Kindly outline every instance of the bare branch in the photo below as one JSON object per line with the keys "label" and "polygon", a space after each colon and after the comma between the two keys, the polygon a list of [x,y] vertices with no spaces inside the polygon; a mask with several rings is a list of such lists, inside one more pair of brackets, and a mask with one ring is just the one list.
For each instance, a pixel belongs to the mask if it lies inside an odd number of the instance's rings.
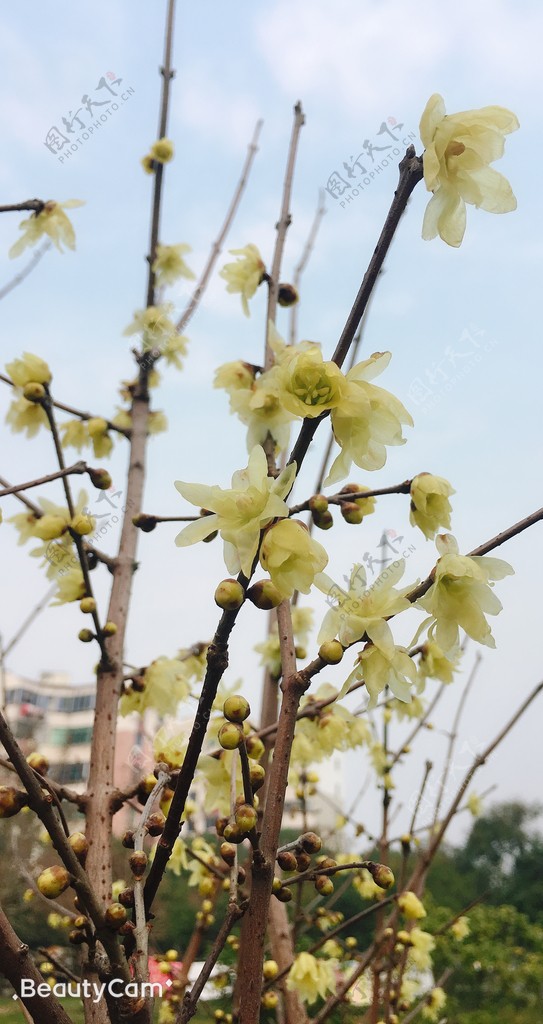
{"label": "bare branch", "polygon": [[4,497],[10,494],[16,494],[22,491],[33,488],[70,475],[83,474],[87,472],[87,466],[84,461],[80,461],[71,466],[60,470],[56,472],[34,480],[20,484],[11,486],[0,490],[0,498]]}
{"label": "bare branch", "polygon": [[32,258],[26,266],[5,285],[0,290],[0,301],[27,278],[35,268],[48,250],[52,248],[52,243],[47,240],[42,247],[34,251]]}
{"label": "bare branch", "polygon": [[[319,230],[320,224],[326,212],[325,201],[325,191],[321,188],[319,191],[318,204],[306,243],[302,252],[301,258],[295,268],[292,283],[299,295],[301,277],[306,268],[314,248],[317,235]],[[299,307],[299,301],[294,303],[290,310],[290,344],[295,345],[297,334],[297,326]]]}

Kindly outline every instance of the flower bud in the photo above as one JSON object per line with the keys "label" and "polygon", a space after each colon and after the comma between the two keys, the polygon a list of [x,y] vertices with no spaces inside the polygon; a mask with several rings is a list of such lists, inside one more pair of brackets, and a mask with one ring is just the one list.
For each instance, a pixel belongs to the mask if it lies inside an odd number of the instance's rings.
{"label": "flower bud", "polygon": [[244,722],[250,714],[250,706],[247,700],[242,695],[234,695],[227,698],[223,706],[223,712],[224,716],[229,722],[240,723]]}
{"label": "flower bud", "polygon": [[285,307],[289,307],[299,302],[299,295],[295,287],[291,284],[279,283],[278,288],[277,301],[280,306]]}
{"label": "flower bud", "polygon": [[94,487],[101,490],[106,490],[110,488],[112,484],[112,478],[108,471],[102,468],[88,468],[87,472]]}
{"label": "flower bud", "polygon": [[219,728],[218,739],[219,743],[223,749],[230,750],[238,749],[243,740],[243,730],[236,724],[231,722],[227,722]]}
{"label": "flower bud", "polygon": [[70,874],[64,867],[56,865],[45,869],[39,876],[37,880],[37,887],[42,894],[48,898],[55,899],[59,896],[70,886],[71,878]]}
{"label": "flower bud", "polygon": [[87,939],[85,932],[75,929],[70,931],[68,935],[68,940],[71,944],[76,945],[84,943]]}
{"label": "flower bud", "polygon": [[320,658],[327,664],[337,664],[343,659],[344,649],[341,643],[337,640],[331,640],[323,643],[319,648],[318,653]]}
{"label": "flower bud", "polygon": [[37,751],[35,751],[28,755],[26,759],[28,764],[37,772],[41,775],[46,775],[49,769],[49,762],[43,755]]}
{"label": "flower bud", "polygon": [[121,905],[126,908],[132,908],[135,902],[134,891],[132,888],[126,888],[119,893],[118,900]]}
{"label": "flower bud", "polygon": [[80,863],[84,865],[85,863],[89,847],[88,841],[82,832],[73,832],[68,838],[68,842]]}
{"label": "flower bud", "polygon": [[162,834],[166,820],[164,814],[160,811],[152,813],[147,820],[147,829],[150,836],[155,837]]}
{"label": "flower bud", "polygon": [[107,925],[114,930],[118,930],[127,920],[127,912],[124,906],[119,902],[114,902],[107,907],[105,913],[105,920]]}
{"label": "flower bud", "polygon": [[246,746],[248,757],[255,761],[259,761],[265,751],[264,745],[261,739],[255,736],[249,736],[246,741]]}
{"label": "flower bud", "polygon": [[284,886],[280,886],[280,887],[274,894],[279,901],[283,903],[287,903],[291,901],[293,897],[292,890]]}
{"label": "flower bud", "polygon": [[72,518],[70,525],[72,530],[80,536],[84,536],[92,533],[94,528],[94,522],[90,516],[83,514],[77,514]]}
{"label": "flower bud", "polygon": [[88,614],[92,613],[96,611],[97,605],[95,599],[91,597],[84,597],[80,602],[79,607],[82,612]]}
{"label": "flower bud", "polygon": [[349,936],[345,938],[345,945],[347,949],[353,949],[357,947],[358,943],[357,938],[353,936]]}
{"label": "flower bud", "polygon": [[271,980],[276,977],[279,972],[278,963],[274,960],[266,960],[263,965],[263,975],[265,980]]}
{"label": "flower bud", "polygon": [[12,787],[6,786],[0,786],[0,818],[8,818],[13,816],[19,812],[22,808],[28,804],[28,798],[27,794]]}
{"label": "flower bud", "polygon": [[272,991],[267,991],[262,994],[261,1000],[261,1004],[264,1009],[274,1009],[278,1004],[278,996],[276,992]]}
{"label": "flower bud", "polygon": [[260,765],[257,763],[250,765],[250,780],[253,793],[260,789],[265,780],[265,769]]}
{"label": "flower bud", "polygon": [[133,875],[136,880],[140,880],[144,875],[147,865],[147,854],[143,851],[136,851],[129,857],[129,864]]}
{"label": "flower bud", "polygon": [[306,854],[313,854],[319,852],[322,847],[322,840],[315,832],[307,832],[300,836],[300,842]]}
{"label": "flower bud", "polygon": [[295,853],[298,871],[301,872],[306,871],[310,867],[311,863],[311,858],[309,854],[303,851],[299,853]]}
{"label": "flower bud", "polygon": [[122,837],[122,844],[125,848],[130,849],[134,849],[134,840],[135,834],[134,830],[127,830]]}
{"label": "flower bud", "polygon": [[89,629],[83,629],[78,632],[78,637],[82,642],[87,643],[92,641],[96,637],[93,631]]}
{"label": "flower bud", "polygon": [[319,875],[315,880],[315,888],[320,895],[326,896],[331,895],[334,891],[334,883],[330,877],[323,875]]}
{"label": "flower bud", "polygon": [[316,527],[323,530],[329,530],[333,525],[333,517],[330,511],[328,510],[321,513],[312,513],[313,522]]}
{"label": "flower bud", "polygon": [[323,494],[316,494],[311,497],[308,502],[309,508],[312,513],[321,514],[328,511],[329,505],[327,497]]}
{"label": "flower bud", "polygon": [[235,822],[241,832],[246,834],[252,830],[256,826],[257,820],[257,812],[250,804],[244,803],[235,811]]}
{"label": "flower bud", "polygon": [[224,610],[233,611],[239,609],[243,603],[245,598],[245,594],[244,589],[237,580],[229,578],[222,581],[216,589],[214,596],[215,603]]}
{"label": "flower bud", "polygon": [[221,843],[220,849],[221,855],[223,859],[231,867],[234,863],[236,852],[235,846],[230,843],[225,841],[226,842]]}
{"label": "flower bud", "polygon": [[317,860],[318,867],[322,870],[335,867],[337,866],[337,862],[335,859],[324,856]]}
{"label": "flower bud", "polygon": [[156,527],[158,521],[157,518],[151,515],[141,513],[131,518],[133,525],[146,533],[152,532]]}
{"label": "flower bud", "polygon": [[364,511],[358,506],[356,502],[341,502],[340,509],[343,519],[350,524],[357,525],[361,523],[364,517]]}
{"label": "flower bud", "polygon": [[89,919],[84,915],[79,915],[73,922],[75,928],[82,929],[88,927],[90,924]]}
{"label": "flower bud", "polygon": [[290,872],[296,871],[298,866],[296,856],[290,851],[282,851],[277,854],[277,862],[280,868],[285,871]]}
{"label": "flower bud", "polygon": [[366,866],[374,881],[378,886],[384,889],[389,889],[395,884],[395,878],[393,872],[388,866],[378,863],[368,863]]}
{"label": "flower bud", "polygon": [[23,396],[28,401],[36,403],[41,403],[46,396],[46,391],[43,385],[38,382],[31,381],[26,384],[23,389]]}
{"label": "flower bud", "polygon": [[245,839],[245,835],[236,823],[230,823],[225,827],[224,834],[224,839],[228,842],[238,845]]}
{"label": "flower bud", "polygon": [[102,628],[102,632],[104,636],[112,636],[116,634],[118,629],[117,625],[112,621],[107,621]]}
{"label": "flower bud", "polygon": [[258,608],[262,610],[270,610],[278,606],[282,602],[283,598],[279,590],[271,580],[260,580],[251,586],[246,593],[247,598]]}

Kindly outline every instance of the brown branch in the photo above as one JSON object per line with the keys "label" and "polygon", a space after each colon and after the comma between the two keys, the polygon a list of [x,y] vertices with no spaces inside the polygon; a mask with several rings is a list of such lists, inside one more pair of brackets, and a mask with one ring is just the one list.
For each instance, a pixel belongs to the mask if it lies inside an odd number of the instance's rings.
{"label": "brown branch", "polygon": [[[136,926],[133,936],[136,944],[136,948],[133,959],[137,981],[145,982],[149,981],[148,958],[148,932],[143,891],[143,878],[135,878],[133,887],[134,893],[134,914]],[[156,783],[148,797],[141,814],[139,822],[134,834],[134,852],[144,852],[144,840],[147,833],[146,824],[155,804],[157,799],[170,778],[169,772],[164,770],[165,766],[160,764]]]}
{"label": "brown branch", "polygon": [[52,248],[52,243],[48,240],[43,246],[35,251],[31,259],[27,265],[5,285],[0,290],[0,301],[27,278],[35,268],[48,250]]}
{"label": "brown branch", "polygon": [[378,951],[383,938],[380,936],[374,942],[358,965],[352,972],[345,981],[340,984],[334,996],[330,997],[316,1016],[312,1019],[311,1024],[322,1024],[342,1001],[344,997],[347,993],[361,976],[371,962]]}
{"label": "brown branch", "polygon": [[452,729],[449,735],[449,742],[442,773],[439,784],[434,813],[433,823],[435,825],[438,819],[441,806],[452,761],[452,758],[458,734],[459,724],[468,695],[473,685],[482,658],[481,654],[477,652],[474,665],[468,679],[460,698],[453,722]]}
{"label": "brown branch", "polygon": [[199,974],[190,991],[185,994],[177,1020],[177,1024],[187,1024],[197,1011],[198,1001],[224,946],[233,926],[244,914],[247,904],[238,905],[234,903],[230,903],[224,920],[210,952]]}
{"label": "brown branch", "polygon": [[82,474],[87,473],[87,466],[84,461],[80,461],[71,466],[60,470],[56,472],[34,480],[17,485],[14,485],[0,490],[0,498],[4,497],[10,494],[15,494],[28,489],[46,484],[52,481],[69,475]]}
{"label": "brown branch", "polygon": [[[76,805],[80,810],[85,806],[85,794],[77,792],[53,781],[46,776],[39,776],[43,784],[60,800],[65,800]],[[5,768],[17,774],[16,770],[13,764],[7,759],[0,757],[0,765]],[[5,654],[9,648],[7,647]]]}
{"label": "brown branch", "polygon": [[243,195],[258,148],[258,140],[263,123],[260,119],[256,125],[252,140],[249,145],[245,163],[233,197],[217,239],[213,244],[206,264],[187,306],[176,325],[177,332],[182,333],[194,314],[206,289],[213,270],[220,255],[225,239],[232,224]]}
{"label": "brown branch", "polygon": [[51,992],[49,998],[45,999],[37,993],[38,986],[43,984],[43,977],[36,966],[32,957],[28,946],[20,940],[13,929],[2,908],[0,906],[0,961],[2,965],[2,972],[13,987],[14,991],[20,994],[23,980],[30,979],[34,982],[35,995],[29,996],[23,996],[22,1002],[35,1024],[72,1024],[70,1018],[57,998]]}
{"label": "brown branch", "polygon": [[[409,494],[412,480],[407,480],[402,483],[385,488],[358,492],[357,493],[341,492],[331,496],[327,496],[328,504],[341,505],[346,502],[355,501],[361,498],[368,498],[391,494]],[[311,499],[308,499],[303,502],[290,508],[289,513],[290,516],[309,510],[310,506],[309,503]]]}
{"label": "brown branch", "polygon": [[[51,398],[51,403],[53,407],[71,414],[85,421],[93,418],[97,418],[97,414],[85,412],[66,404]],[[130,430],[120,427],[105,417],[98,417],[104,419],[107,425],[108,429],[124,435],[126,437],[130,437]],[[16,386],[12,380],[4,374],[0,373],[0,381],[9,385],[10,387],[15,388]],[[0,298],[2,297],[0,292]]]}
{"label": "brown branch", "polygon": [[4,205],[0,205],[0,213],[11,212],[18,212],[29,211],[33,212],[37,215],[42,211],[45,205],[45,201],[35,198],[36,199],[27,200],[17,204]]}
{"label": "brown branch", "polygon": [[273,363],[274,356],[268,340],[269,322],[275,323],[280,272],[287,231],[291,223],[290,205],[295,164],[300,133],[305,121],[301,103],[299,101],[294,108],[294,116],[283,189],[280,218],[277,224],[277,230],[276,241],[268,283],[268,299],[266,321],[266,343],[264,369],[268,371]]}
{"label": "brown branch", "polygon": [[[409,1024],[409,1022],[413,1020],[428,1003],[431,997],[431,989],[416,1006],[404,1017],[403,1016],[402,1024]],[[431,988],[442,987],[454,972],[454,968],[447,968]]]}
{"label": "brown branch", "polygon": [[50,949],[42,947],[38,947],[38,952],[49,961],[61,972],[68,978],[76,983],[80,983],[80,977],[73,972],[57,957],[51,953]]}

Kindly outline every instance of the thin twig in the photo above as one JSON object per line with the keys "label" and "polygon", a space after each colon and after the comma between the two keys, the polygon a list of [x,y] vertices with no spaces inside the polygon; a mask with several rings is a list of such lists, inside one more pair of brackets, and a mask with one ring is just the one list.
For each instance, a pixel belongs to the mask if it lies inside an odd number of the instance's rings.
{"label": "thin twig", "polygon": [[48,250],[52,248],[52,242],[46,241],[44,245],[35,251],[32,258],[26,266],[5,285],[0,290],[0,300],[1,300],[27,278],[35,268]]}
{"label": "thin twig", "polygon": [[206,289],[212,273],[221,252],[224,242],[240,204],[258,148],[258,142],[263,123],[260,119],[256,125],[252,140],[249,145],[246,160],[229,208],[218,236],[212,246],[211,251],[203,271],[190,299],[187,306],[176,325],[177,332],[182,333],[194,314]]}
{"label": "thin twig", "polygon": [[43,210],[46,201],[35,198],[34,199],[23,201],[17,204],[4,205],[0,205],[0,213],[11,212],[18,212],[29,211],[33,212],[37,215]]}
{"label": "thin twig", "polygon": [[78,474],[83,474],[87,472],[87,466],[84,461],[80,461],[71,466],[37,479],[9,487],[0,490],[0,498],[42,485],[66,476]]}
{"label": "thin twig", "polygon": [[[319,191],[318,204],[306,243],[302,252],[301,258],[295,268],[292,283],[299,296],[300,293],[300,283],[301,277],[307,265],[314,248],[316,239],[321,222],[326,212],[325,201],[325,190],[321,188]],[[296,341],[299,306],[299,300],[291,306],[290,315],[290,329],[289,333],[290,345],[294,345]]]}
{"label": "thin twig", "polygon": [[[338,492],[337,494],[327,497],[328,504],[341,505],[348,502],[379,496],[391,494],[409,494],[412,480],[407,480],[399,484],[384,488],[353,493],[347,492]],[[306,499],[305,501],[289,508],[289,515],[291,516],[306,511],[310,508],[310,499]]]}
{"label": "thin twig", "polygon": [[[133,958],[137,980],[141,982],[147,982],[149,978],[148,957],[148,930],[146,918],[143,891],[143,878],[135,877],[133,889],[134,893],[134,912],[136,928],[134,934],[136,945],[136,950]],[[148,797],[143,809],[138,825],[134,833],[134,852],[144,852],[144,840],[147,833],[146,825],[157,799],[171,777],[168,771],[158,770],[156,783]]]}
{"label": "thin twig", "polygon": [[460,721],[467,698],[475,680],[480,663],[482,659],[481,653],[477,652],[474,665],[463,690],[460,698],[453,722],[452,729],[449,736],[449,742],[442,773],[439,784],[434,813],[433,823],[435,825],[438,819],[449,773],[452,762],[452,758],[458,734]]}
{"label": "thin twig", "polygon": [[211,950],[190,992],[186,993],[177,1020],[177,1024],[186,1024],[193,1016],[196,1011],[200,996],[211,974],[233,926],[243,915],[247,907],[247,903],[240,906],[234,903],[230,903],[227,911],[227,915],[214,942]]}

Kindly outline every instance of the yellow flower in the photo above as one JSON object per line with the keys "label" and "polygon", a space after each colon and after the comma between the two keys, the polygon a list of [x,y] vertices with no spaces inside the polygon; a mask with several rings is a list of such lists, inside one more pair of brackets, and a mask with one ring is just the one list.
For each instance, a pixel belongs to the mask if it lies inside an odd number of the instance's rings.
{"label": "yellow flower", "polygon": [[282,403],[277,379],[270,373],[266,373],[255,379],[250,388],[239,388],[230,394],[230,408],[247,427],[247,448],[249,453],[256,444],[264,444],[268,434],[273,438],[277,451],[283,451],[288,448],[290,437],[290,427],[295,417]]}
{"label": "yellow flower", "polygon": [[296,473],[295,463],[287,466],[276,479],[268,477],[267,459],[262,447],[256,446],[251,452],[247,468],[233,474],[231,489],[223,489],[218,486],[211,486],[178,482],[174,484],[184,498],[192,504],[205,508],[213,513],[189,524],[176,538],[177,546],[186,546],[204,539],[218,529],[224,542],[224,555],[228,572],[233,575],[241,569],[245,576],[249,578],[259,545],[261,531],[274,518],[288,516],[288,508],[284,499],[291,489]]}
{"label": "yellow flower", "polygon": [[163,411],[157,410],[149,413],[148,420],[148,433],[151,435],[160,433],[166,431],[168,426],[168,421]]}
{"label": "yellow flower", "polygon": [[260,551],[260,562],[264,570],[268,572],[274,584],[285,598],[290,598],[295,590],[308,594],[314,581],[315,575],[323,570],[328,561],[328,556],[322,545],[312,539],[304,523],[292,519],[283,519],[270,528],[266,533]]}
{"label": "yellow flower", "polygon": [[117,879],[112,882],[111,891],[112,901],[117,902],[119,896],[122,891],[127,887],[127,882],[123,879]]}
{"label": "yellow flower", "polygon": [[434,93],[428,102],[420,122],[420,135],[425,148],[423,157],[424,177],[427,189],[433,193],[424,216],[422,237],[428,241],[438,234],[447,244],[457,247],[461,244],[465,230],[467,202],[492,213],[504,213],[516,209],[516,199],[506,178],[488,165],[503,156],[506,134],[518,129],[519,123],[514,114],[505,108],[491,106],[446,116],[443,98]]}
{"label": "yellow flower", "polygon": [[357,563],[353,564],[348,591],[342,589],[323,573],[316,577],[315,584],[328,598],[329,603],[336,602],[326,614],[318,635],[319,644],[337,637],[345,647],[366,635],[385,654],[394,655],[394,641],[390,627],[385,619],[409,608],[410,604],[405,595],[413,588],[409,586],[395,591],[394,586],[402,577],[405,566],[404,560],[398,560],[382,572],[370,588],[366,589],[366,574],[363,566]]}
{"label": "yellow flower", "polygon": [[[266,640],[255,645],[254,650],[262,655],[261,664],[267,668],[273,676],[279,677],[281,670],[281,657],[278,630],[275,622]],[[292,624],[294,637],[297,643],[303,646],[307,643],[313,620],[313,613],[311,609],[296,606],[291,609]]]}
{"label": "yellow flower", "polygon": [[195,275],[190,269],[183,258],[184,254],[191,252],[191,246],[184,243],[176,245],[167,245],[157,244],[156,249],[156,256],[152,266],[156,284],[159,288],[173,283],[181,277],[188,279],[194,279]]}
{"label": "yellow flower", "polygon": [[94,454],[98,458],[107,457],[110,453],[113,447],[113,442],[108,432],[108,423],[103,417],[92,417],[87,422],[87,426],[89,435],[92,440]]}
{"label": "yellow flower", "polygon": [[155,170],[155,164],[152,157],[147,153],[141,160],[141,164],[146,174],[153,174]]}
{"label": "yellow flower", "polygon": [[357,656],[357,664],[347,680],[345,686],[349,687],[356,681],[363,679],[370,698],[368,705],[370,709],[376,706],[378,696],[388,686],[399,700],[409,703],[411,699],[411,686],[417,683],[417,671],[412,659],[405,648],[394,646],[392,650],[387,647],[386,652],[372,644],[366,644],[364,648]]}
{"label": "yellow flower", "polygon": [[165,657],[159,657],[146,668],[143,677],[145,686],[142,692],[133,691],[121,696],[119,709],[122,717],[136,710],[141,714],[149,707],[156,709],[161,714],[175,714],[178,705],[188,697],[190,690],[187,670],[183,662],[178,659],[169,659]]}
{"label": "yellow flower", "polygon": [[172,769],[181,767],[185,755],[187,743],[187,735],[177,733],[171,734],[171,730],[168,727],[162,726],[154,737],[153,744],[153,750],[156,763],[164,762]]}
{"label": "yellow flower", "polygon": [[386,890],[382,887],[378,886],[367,869],[365,867],[355,874],[353,881],[353,885],[356,890],[362,899],[367,900],[379,899],[385,895]]}
{"label": "yellow flower", "polygon": [[173,158],[174,154],[174,143],[169,139],[164,137],[154,142],[150,149],[150,157],[157,162],[162,164],[170,162]]}
{"label": "yellow flower", "polygon": [[63,922],[63,918],[61,914],[54,912],[50,912],[47,917],[47,924],[53,929],[57,929],[62,927]]}
{"label": "yellow flower", "polygon": [[58,577],[58,588],[55,596],[57,600],[51,602],[51,606],[57,606],[62,604],[81,600],[85,595],[85,583],[82,572],[79,568],[72,568]]}
{"label": "yellow flower", "polygon": [[428,539],[433,539],[439,527],[451,528],[450,518],[452,510],[448,497],[456,492],[447,480],[429,473],[421,473],[412,479],[410,491],[411,497],[410,522],[412,526],[418,526]]}
{"label": "yellow flower", "polygon": [[164,303],[158,306],[150,306],[144,309],[138,310],[134,313],[134,319],[123,332],[124,336],[129,336],[139,333],[142,337],[142,346],[144,351],[157,348],[160,352],[176,334],[176,329],[171,317],[173,310],[173,303]]}
{"label": "yellow flower", "polygon": [[470,934],[470,930],[469,919],[465,916],[461,916],[451,925],[451,931],[454,937],[457,941],[461,941]]}
{"label": "yellow flower", "polygon": [[182,370],[182,358],[187,354],[188,340],[187,336],[176,335],[168,338],[161,349],[162,355],[168,365],[174,366],[177,369]]}
{"label": "yellow flower", "polygon": [[44,541],[49,541],[61,537],[69,527],[77,525],[77,532],[81,534],[89,534],[93,532],[95,527],[95,519],[87,513],[88,493],[84,490],[80,490],[74,509],[73,519],[67,508],[59,506],[45,498],[39,498],[40,506],[44,512],[43,516],[37,519],[33,530],[33,535]]}
{"label": "yellow flower", "polygon": [[266,269],[257,246],[253,244],[249,244],[243,248],[229,250],[230,254],[242,257],[234,262],[226,264],[220,272],[220,276],[227,282],[227,292],[232,293],[241,293],[242,306],[245,315],[249,316],[248,300],[253,296],[261,282]]}
{"label": "yellow flower", "polygon": [[[511,566],[503,560],[485,556],[459,556],[456,540],[450,535],[439,535],[436,544],[441,555],[435,568],[435,581],[425,596],[417,601],[419,605],[435,618],[435,639],[446,655],[459,644],[459,626],[474,640],[493,649],[496,645],[484,613],[497,615],[503,607],[491,590],[492,582],[514,573]],[[433,639],[434,626],[430,631]]]}
{"label": "yellow flower", "polygon": [[362,469],[373,471],[382,468],[386,461],[386,445],[404,445],[405,439],[402,435],[402,424],[413,425],[412,418],[399,400],[389,392],[370,383],[372,379],[385,369],[391,358],[391,353],[374,353],[369,359],[356,365],[346,374],[343,397],[339,405],[332,410],[331,417],[334,436],[342,451],[335,460],[324,483],[328,485],[344,478],[349,472],[353,461]]}
{"label": "yellow flower", "polygon": [[441,987],[436,987],[431,990],[430,997],[422,1009],[422,1017],[430,1021],[437,1021],[441,1014],[441,1011],[445,1005],[447,997],[445,992]]}
{"label": "yellow flower", "polygon": [[255,367],[241,360],[237,360],[223,364],[216,369],[213,387],[226,390],[230,396],[239,389],[250,389],[254,383],[255,377]]}
{"label": "yellow flower", "polygon": [[342,400],[346,378],[334,362],[323,360],[319,344],[306,342],[286,349],[278,367],[271,371],[271,375],[276,374],[279,382],[281,403],[294,415],[305,418],[314,418],[320,416],[323,412],[337,407]]}
{"label": "yellow flower", "polygon": [[89,434],[86,422],[78,419],[67,420],[59,426],[61,437],[61,442],[63,447],[73,447],[80,451],[89,444]]}
{"label": "yellow flower", "polygon": [[408,952],[408,964],[415,966],[421,971],[429,969],[432,963],[431,954],[435,947],[435,940],[433,936],[417,927],[413,927],[410,932],[411,945]]}
{"label": "yellow flower", "polygon": [[18,226],[23,232],[23,236],[9,249],[9,258],[17,257],[29,246],[33,246],[46,234],[61,253],[63,244],[71,250],[75,250],[75,235],[73,227],[63,209],[82,206],[85,202],[78,200],[69,200],[61,204],[51,200],[46,202],[41,212],[37,214],[33,213],[29,218],[25,219]]}
{"label": "yellow flower", "polygon": [[398,896],[398,905],[401,912],[407,920],[419,920],[426,917],[426,912],[422,903],[413,891],[407,890]]}
{"label": "yellow flower", "polygon": [[481,799],[476,793],[472,792],[466,801],[466,805],[470,812],[474,818],[480,816],[482,812],[483,807]]}
{"label": "yellow flower", "polygon": [[27,384],[33,382],[44,384],[50,383],[52,376],[50,369],[47,363],[39,357],[30,353],[24,352],[22,359],[16,359],[11,362],[6,364],[5,368],[7,372],[16,386],[22,388]]}
{"label": "yellow flower", "polygon": [[447,658],[437,643],[429,639],[422,647],[421,656],[419,664],[419,674],[424,679],[427,677],[438,679],[445,683],[449,683],[453,681],[453,675],[457,668],[457,664],[459,655],[455,654],[452,658]]}
{"label": "yellow flower", "polygon": [[6,421],[13,432],[21,432],[25,431],[28,438],[34,437],[42,425],[50,429],[48,420],[45,412],[41,405],[27,401],[22,395],[14,399],[9,406],[6,416]]}
{"label": "yellow flower", "polygon": [[335,961],[318,959],[307,952],[302,952],[296,957],[287,977],[286,985],[289,990],[297,992],[302,1002],[313,1003],[319,997],[324,998],[327,993],[335,993],[337,985],[335,971],[337,965]]}
{"label": "yellow flower", "polygon": [[[223,751],[218,759],[205,755],[201,756],[198,763],[199,768],[205,781],[206,793],[204,803],[205,809],[209,814],[216,813],[220,815],[228,815],[230,811],[231,764],[233,755],[231,751]],[[240,771],[237,771],[236,790],[239,795],[243,792]]]}

